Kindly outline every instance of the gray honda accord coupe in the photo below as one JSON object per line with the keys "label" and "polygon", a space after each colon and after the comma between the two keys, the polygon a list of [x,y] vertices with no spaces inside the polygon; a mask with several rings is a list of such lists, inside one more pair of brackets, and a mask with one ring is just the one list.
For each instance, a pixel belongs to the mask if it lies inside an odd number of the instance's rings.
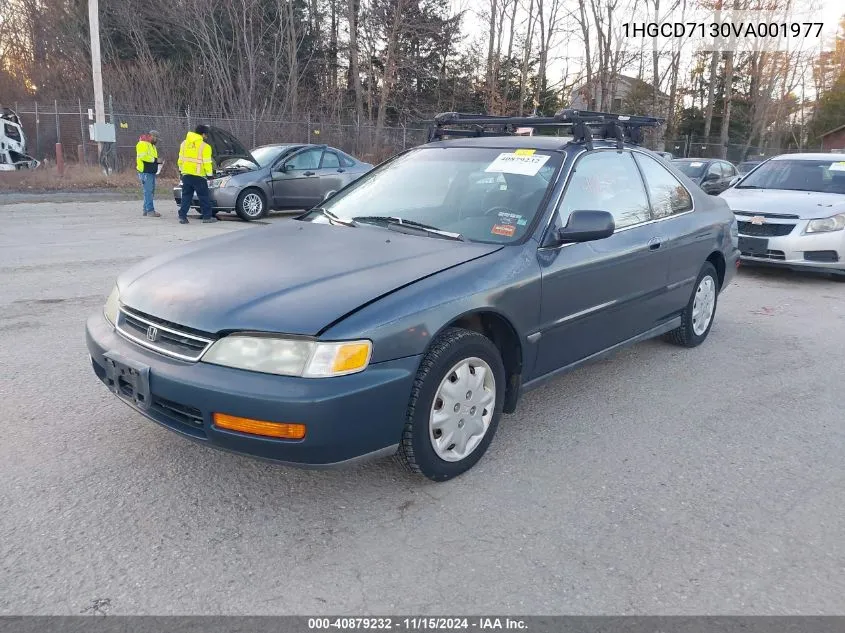
{"label": "gray honda accord coupe", "polygon": [[[278,144],[262,146],[249,151],[231,134],[218,128],[212,128],[208,138],[213,150],[213,156],[218,166],[209,184],[214,213],[233,212],[246,221],[256,220],[266,216],[270,210],[296,209],[310,208],[373,168],[371,164],[363,162],[335,148],[324,145],[304,144]],[[181,205],[182,195],[181,184],[173,188],[175,202]],[[199,207],[199,201],[195,195],[192,207]]]}
{"label": "gray honda accord coupe", "polygon": [[[395,156],[298,218],[273,225],[200,240],[157,255],[120,274],[106,304],[87,321],[87,345],[95,374],[118,398],[149,419],[192,440],[218,448],[300,466],[325,467],[394,454],[408,469],[439,482],[471,469],[491,444],[502,413],[514,413],[523,394],[577,367],[634,343],[659,336],[689,349],[703,343],[713,327],[719,296],[733,277],[739,256],[736,221],[724,200],[705,194],[671,164],[631,142],[652,119],[595,113],[584,122],[584,115],[564,110],[556,116],[502,119],[452,114],[440,117],[428,144]],[[574,126],[572,141],[545,135],[522,137],[508,132],[516,126]],[[610,126],[616,140],[592,140],[593,129]],[[240,265],[232,266],[227,253],[236,254]]]}

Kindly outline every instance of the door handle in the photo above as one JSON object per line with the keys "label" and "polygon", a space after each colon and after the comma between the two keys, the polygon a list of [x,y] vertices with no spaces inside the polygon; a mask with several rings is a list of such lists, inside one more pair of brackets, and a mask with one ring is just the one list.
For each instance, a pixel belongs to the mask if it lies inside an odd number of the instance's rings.
{"label": "door handle", "polygon": [[304,174],[304,176],[312,176],[316,175],[315,172],[310,171],[306,171]]}
{"label": "door handle", "polygon": [[648,245],[650,251],[655,251],[661,248],[662,243],[660,238],[655,237],[648,241]]}

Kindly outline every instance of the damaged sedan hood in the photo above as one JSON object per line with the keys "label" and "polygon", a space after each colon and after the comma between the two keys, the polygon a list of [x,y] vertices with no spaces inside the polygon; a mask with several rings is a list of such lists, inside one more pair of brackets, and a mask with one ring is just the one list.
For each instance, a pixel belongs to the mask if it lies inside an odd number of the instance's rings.
{"label": "damaged sedan hood", "polygon": [[120,276],[118,280],[122,303],[131,309],[174,324],[212,334],[238,330],[284,333],[298,335],[316,335],[349,314],[383,296],[423,278],[499,250],[501,245],[467,243],[410,235],[373,227],[348,228],[300,221],[288,221],[277,227],[239,230],[219,237],[197,241],[140,263]]}

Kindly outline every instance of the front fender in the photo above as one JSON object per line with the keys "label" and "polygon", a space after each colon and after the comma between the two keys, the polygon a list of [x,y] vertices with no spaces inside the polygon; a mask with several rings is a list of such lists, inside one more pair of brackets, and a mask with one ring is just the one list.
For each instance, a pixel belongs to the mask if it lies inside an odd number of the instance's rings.
{"label": "front fender", "polygon": [[[494,253],[441,272],[405,287],[353,313],[324,332],[321,337],[330,340],[369,338],[374,342],[372,362],[380,362],[424,353],[437,335],[452,322],[464,315],[481,311],[496,313],[507,320],[517,333],[524,350],[530,348],[526,341],[526,334],[536,328],[540,313],[540,270],[536,255],[536,243],[530,239],[526,244],[505,247]],[[523,353],[523,363],[530,363],[531,359]]]}

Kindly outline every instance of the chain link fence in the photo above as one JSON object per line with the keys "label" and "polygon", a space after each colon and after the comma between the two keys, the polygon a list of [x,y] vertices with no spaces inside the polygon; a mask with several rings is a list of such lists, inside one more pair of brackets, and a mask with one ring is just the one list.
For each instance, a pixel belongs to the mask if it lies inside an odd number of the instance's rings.
{"label": "chain link fence", "polygon": [[[140,135],[154,129],[160,133],[159,156],[171,165],[175,164],[179,146],[187,131],[200,123],[216,126],[230,132],[249,149],[265,144],[280,143],[310,143],[331,145],[367,162],[376,163],[396,153],[426,142],[427,128],[423,122],[415,127],[385,127],[378,134],[374,125],[364,124],[360,125],[329,123],[309,119],[294,121],[255,117],[231,117],[211,116],[189,111],[179,114],[153,114],[128,112],[116,106],[106,106],[106,121],[115,124],[114,166],[117,170],[134,169],[136,144]],[[80,101],[75,104],[69,103],[5,104],[15,109],[21,120],[27,139],[27,153],[40,160],[55,160],[57,143],[61,141],[64,160],[90,164],[98,164],[97,144],[90,140],[88,125],[94,122],[89,119],[89,105]]]}
{"label": "chain link fence", "polygon": [[[676,157],[713,158],[724,158],[733,163],[737,164],[743,161],[760,160],[781,154],[805,152],[819,152],[823,150],[819,144],[805,146],[800,148],[793,145],[786,147],[764,146],[747,146],[743,144],[728,144],[726,147],[719,143],[701,142],[689,137],[665,141],[665,151],[670,152]],[[727,150],[723,156],[723,149]]]}

